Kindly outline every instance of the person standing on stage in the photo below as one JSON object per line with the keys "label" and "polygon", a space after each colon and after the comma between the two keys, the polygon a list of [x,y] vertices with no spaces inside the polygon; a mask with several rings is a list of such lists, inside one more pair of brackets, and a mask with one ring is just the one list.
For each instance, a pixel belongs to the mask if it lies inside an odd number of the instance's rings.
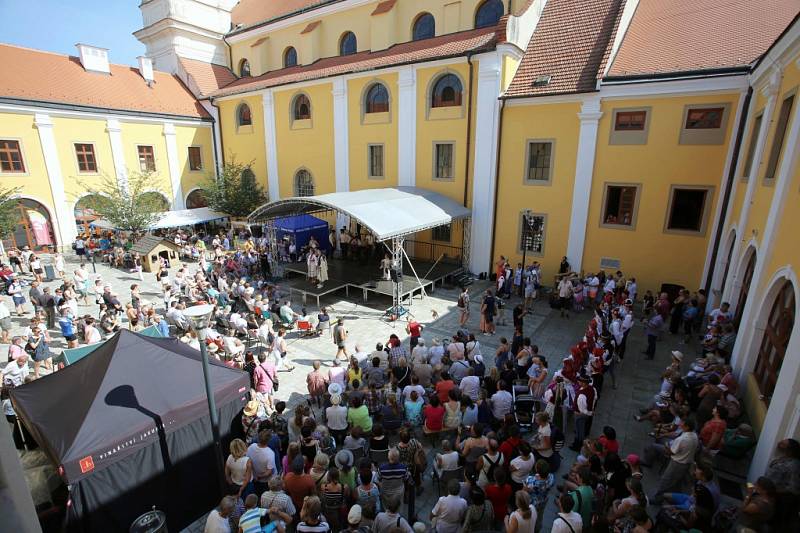
{"label": "person standing on stage", "polygon": [[346,260],[348,257],[349,246],[351,238],[346,228],[342,228],[340,232],[341,257]]}
{"label": "person standing on stage", "polygon": [[391,280],[390,272],[392,264],[391,256],[387,253],[381,261],[380,266],[383,275],[382,278],[384,280]]}

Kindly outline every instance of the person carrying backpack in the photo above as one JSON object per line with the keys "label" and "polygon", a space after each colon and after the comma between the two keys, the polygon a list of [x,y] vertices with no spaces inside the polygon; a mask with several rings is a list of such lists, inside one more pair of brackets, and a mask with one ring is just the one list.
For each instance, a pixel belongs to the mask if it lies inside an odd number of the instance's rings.
{"label": "person carrying backpack", "polygon": [[502,468],[504,464],[504,456],[499,450],[499,444],[496,439],[489,439],[487,451],[479,457],[476,463],[476,470],[479,472],[477,484],[483,489],[494,480],[494,473],[497,468]]}

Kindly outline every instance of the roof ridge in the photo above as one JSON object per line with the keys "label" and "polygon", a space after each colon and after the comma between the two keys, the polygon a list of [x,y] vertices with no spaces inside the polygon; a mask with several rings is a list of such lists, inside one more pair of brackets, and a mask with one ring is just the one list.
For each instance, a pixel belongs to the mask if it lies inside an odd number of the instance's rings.
{"label": "roof ridge", "polygon": [[[81,60],[79,56],[55,51],[40,49],[9,43],[0,42],[0,46],[14,48],[32,52],[56,56],[64,58]],[[109,62],[109,67],[131,68],[139,71],[136,65],[116,63]],[[167,72],[159,71],[154,69],[154,74],[162,74],[172,76],[174,75]],[[89,47],[94,45],[85,45]]]}

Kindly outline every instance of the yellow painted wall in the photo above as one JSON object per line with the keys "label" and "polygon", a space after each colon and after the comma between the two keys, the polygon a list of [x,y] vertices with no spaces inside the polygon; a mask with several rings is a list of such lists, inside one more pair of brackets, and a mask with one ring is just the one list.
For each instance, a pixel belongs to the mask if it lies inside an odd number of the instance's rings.
{"label": "yellow painted wall", "polygon": [[[561,257],[566,254],[580,125],[578,118],[580,103],[563,103],[549,105],[507,106],[504,113],[497,210],[497,224],[495,230],[495,255],[504,255],[515,265],[523,259],[519,249],[520,239],[520,217],[523,210],[530,209],[534,214],[546,214],[544,246],[543,254],[526,253],[526,262],[539,261],[543,267],[543,280],[549,280],[557,272]],[[532,185],[524,184],[528,140],[555,140],[553,155],[553,174],[550,184]]]}
{"label": "yellow painted wall", "polygon": [[[602,108],[604,114],[600,121],[584,253],[583,266],[586,271],[599,270],[602,257],[620,259],[623,272],[637,278],[641,293],[648,289],[657,290],[662,283],[677,283],[693,289],[699,287],[708,243],[711,237],[712,219],[717,200],[738,102],[738,94],[694,96],[637,100],[604,101]],[[665,228],[671,185],[714,186],[705,233],[696,235],[665,233]],[[729,103],[730,111],[724,143],[717,145],[680,145],[678,139],[682,124],[684,105]],[[606,183],[632,183],[641,184],[637,219],[634,230],[605,228],[600,226],[603,197]],[[652,107],[647,145],[609,145],[613,108],[650,106]]]}
{"label": "yellow painted wall", "polygon": [[[469,88],[467,79],[469,70],[466,64],[457,64],[444,67],[420,68],[417,72],[417,141],[416,164],[416,185],[445,195],[461,203],[464,199],[466,156],[467,101]],[[429,109],[428,103],[430,87],[433,79],[446,72],[451,72],[460,76],[464,90],[461,107]],[[433,180],[433,144],[437,142],[455,142],[454,158],[455,162],[454,179],[447,181]],[[471,160],[469,168],[475,168]],[[473,119],[473,133],[475,124]]]}
{"label": "yellow painted wall", "polygon": [[153,177],[152,189],[162,192],[171,206],[174,196],[171,185],[166,143],[162,124],[149,124],[125,122],[121,122],[122,138],[125,165],[129,173],[139,172],[140,168],[138,156],[137,145],[152,145],[154,149],[156,171]]}
{"label": "yellow painted wall", "polygon": [[29,114],[21,114],[1,112],[0,117],[0,138],[17,140],[21,143],[26,172],[22,174],[12,173],[0,173],[3,187],[8,189],[21,187],[20,194],[38,201],[47,206],[50,211],[51,219],[54,221],[53,200],[38,133],[38,131],[34,125],[34,116]]}
{"label": "yellow painted wall", "polygon": [[[411,41],[413,23],[419,14],[429,11],[436,19],[436,35],[472,29],[474,25],[474,18],[478,5],[484,0],[403,0],[396,3],[393,9],[394,30],[388,32],[382,27],[383,21],[379,19],[388,15],[371,16],[379,0],[320,18],[322,24],[311,33],[320,33],[315,37],[314,52],[301,52],[304,47],[301,42],[310,35],[300,35],[308,25],[307,21],[273,31],[267,26],[258,34],[247,40],[232,45],[232,54],[234,69],[238,73],[238,67],[242,57],[250,61],[252,75],[256,76],[265,72],[282,68],[284,51],[291,45],[298,51],[298,64],[309,64],[319,58],[331,57],[339,55],[339,39],[345,31],[352,31],[357,35],[358,51],[383,49],[397,43]],[[380,25],[382,40],[373,46],[371,39],[373,24]],[[445,6],[450,6],[448,10],[449,20],[445,21]],[[256,42],[267,36],[267,40],[253,46]],[[391,33],[391,39],[383,38],[385,33]]]}
{"label": "yellow painted wall", "polygon": [[[274,97],[280,190],[281,197],[294,196],[294,177],[299,168],[305,168],[313,175],[316,195],[335,192],[334,132],[333,125],[333,104],[332,87],[330,83],[325,83],[298,90],[288,90],[275,92]],[[291,121],[291,106],[294,96],[303,91],[311,101],[311,121]]]}
{"label": "yellow painted wall", "polygon": [[[176,126],[176,138],[181,179],[181,186],[184,197],[193,189],[202,186],[209,176],[214,174],[214,162],[212,128],[205,127]],[[200,146],[203,168],[199,171],[191,171],[189,165],[188,146]]]}
{"label": "yellow painted wall", "polygon": [[[74,205],[86,190],[86,185],[93,187],[100,186],[103,175],[115,178],[116,172],[114,165],[110,142],[105,120],[53,117],[54,131],[67,201]],[[74,143],[94,143],[95,155],[98,167],[98,173],[79,173],[75,152]]]}
{"label": "yellow painted wall", "polygon": [[[223,155],[222,159],[226,162],[252,163],[252,168],[258,183],[267,189],[266,153],[264,134],[263,107],[261,95],[253,95],[219,102],[220,114],[220,125],[223,143]],[[251,108],[252,126],[237,127],[238,122],[237,115],[238,106],[244,102]]]}
{"label": "yellow painted wall", "polygon": [[[398,156],[398,97],[397,74],[392,73],[379,76],[353,79],[348,81],[349,149],[350,189],[354,190],[397,186]],[[363,103],[368,90],[376,82],[382,82],[389,92],[390,104],[389,112],[365,114]],[[368,144],[384,144],[384,179],[368,178]]]}

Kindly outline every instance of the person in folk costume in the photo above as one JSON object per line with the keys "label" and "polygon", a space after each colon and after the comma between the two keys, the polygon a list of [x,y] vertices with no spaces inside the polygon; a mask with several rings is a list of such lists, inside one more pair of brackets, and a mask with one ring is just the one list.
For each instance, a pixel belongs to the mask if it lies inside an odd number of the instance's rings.
{"label": "person in folk costume", "polygon": [[587,376],[579,374],[578,379],[580,386],[575,399],[575,439],[570,449],[576,451],[580,451],[583,441],[590,433],[591,429],[591,425],[597,398],[597,392],[591,384],[591,379]]}
{"label": "person in folk costume", "polygon": [[618,356],[618,350],[621,345],[624,335],[622,320],[618,309],[612,309],[612,319],[609,325],[609,332],[614,340],[617,349],[615,352]]}
{"label": "person in folk costume", "polygon": [[328,265],[326,255],[319,251],[315,251],[318,256],[317,288],[322,288],[325,282],[329,279],[328,274]]}
{"label": "person in folk costume", "polygon": [[591,353],[589,365],[590,365],[590,375],[593,383],[598,395],[601,393],[604,381],[604,376],[605,364],[604,357],[605,350],[597,346]]}
{"label": "person in folk costume", "polygon": [[599,338],[595,350],[599,349],[602,350],[602,355],[604,366],[604,374],[610,374],[612,383],[612,388],[616,390],[616,378],[615,374],[616,360],[616,348],[612,337],[608,335],[604,335]]}
{"label": "person in folk costume", "polygon": [[316,285],[317,283],[318,266],[319,262],[317,254],[315,249],[310,249],[307,255],[308,277],[311,284]]}
{"label": "person in folk costume", "polygon": [[565,428],[564,405],[567,398],[567,387],[564,379],[560,372],[556,372],[553,379],[546,389],[542,397],[545,402],[545,411],[550,417],[552,423],[559,426],[563,431]]}
{"label": "person in folk costume", "polygon": [[625,299],[623,305],[618,308],[621,320],[622,320],[622,340],[618,344],[617,354],[621,362],[624,358],[627,343],[627,339],[633,326],[634,317],[633,310],[633,302],[629,299]]}

